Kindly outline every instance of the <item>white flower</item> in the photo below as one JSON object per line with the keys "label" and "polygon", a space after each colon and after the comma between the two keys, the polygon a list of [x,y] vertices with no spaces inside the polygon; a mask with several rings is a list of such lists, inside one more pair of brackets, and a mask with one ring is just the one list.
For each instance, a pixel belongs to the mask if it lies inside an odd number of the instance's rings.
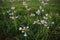
{"label": "white flower", "polygon": [[11,19],[15,19],[15,17],[14,16],[10,16]]}
{"label": "white flower", "polygon": [[46,20],[45,23],[46,24],[47,24]]}
{"label": "white flower", "polygon": [[[14,17],[15,16],[10,16],[11,20],[12,19],[18,18],[18,16]],[[11,14],[10,13],[10,15],[11,15]]]}
{"label": "white flower", "polygon": [[22,30],[25,30],[27,28],[25,27],[24,26]]}
{"label": "white flower", "polygon": [[49,3],[46,3],[43,1],[41,2],[44,6],[48,4]]}
{"label": "white flower", "polygon": [[24,36],[25,37],[28,35],[25,33]]}
{"label": "white flower", "polygon": [[44,16],[43,18],[46,20],[49,18]]}
{"label": "white flower", "polygon": [[44,26],[48,26],[48,24],[44,24]]}
{"label": "white flower", "polygon": [[48,14],[45,14],[45,16],[48,16]]}
{"label": "white flower", "polygon": [[46,28],[49,29],[49,27]]}
{"label": "white flower", "polygon": [[13,10],[16,8],[14,6],[10,8]]}
{"label": "white flower", "polygon": [[40,20],[39,19],[35,22],[38,24],[40,24]]}
{"label": "white flower", "polygon": [[8,14],[11,10],[8,10],[10,11],[7,11]]}
{"label": "white flower", "polygon": [[28,29],[29,27],[30,26],[25,27]]}
{"label": "white flower", "polygon": [[44,3],[44,5],[47,5],[49,3]]}
{"label": "white flower", "polygon": [[37,24],[41,24],[39,21]]}
{"label": "white flower", "polygon": [[15,13],[16,13],[15,9],[14,12]]}
{"label": "white flower", "polygon": [[35,20],[33,24],[41,24],[39,18],[36,22]]}
{"label": "white flower", "polygon": [[41,3],[44,5],[49,4],[46,2],[42,1]]}
{"label": "white flower", "polygon": [[42,6],[38,7],[41,9],[42,9]]}
{"label": "white flower", "polygon": [[54,24],[54,22],[51,23]]}
{"label": "white flower", "polygon": [[37,22],[38,21],[34,21],[33,24],[36,24]]}
{"label": "white flower", "polygon": [[18,16],[14,17],[17,18],[18,18]]}
{"label": "white flower", "polygon": [[26,31],[22,30],[22,34],[23,33]]}
{"label": "white flower", "polygon": [[32,13],[31,13],[30,17],[31,16],[32,17],[36,15]]}
{"label": "white flower", "polygon": [[15,13],[11,12],[13,13],[9,13],[9,15],[13,15]]}
{"label": "white flower", "polygon": [[40,10],[37,10],[36,13],[38,16],[40,14]]}
{"label": "white flower", "polygon": [[19,30],[22,30],[22,27],[19,27]]}
{"label": "white flower", "polygon": [[46,2],[43,1],[40,3],[44,4]]}
{"label": "white flower", "polygon": [[23,1],[23,5],[26,6],[27,5],[25,1]]}
{"label": "white flower", "polygon": [[43,20],[41,20],[41,24],[44,24],[46,22]]}
{"label": "white flower", "polygon": [[26,4],[25,8],[27,9],[28,7]]}
{"label": "white flower", "polygon": [[44,9],[42,9],[42,12],[44,12]]}

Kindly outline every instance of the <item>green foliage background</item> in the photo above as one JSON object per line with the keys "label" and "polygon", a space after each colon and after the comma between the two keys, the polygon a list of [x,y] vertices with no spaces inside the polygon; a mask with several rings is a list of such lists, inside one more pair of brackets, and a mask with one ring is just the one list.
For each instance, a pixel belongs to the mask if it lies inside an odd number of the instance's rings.
{"label": "green foliage background", "polygon": [[[45,6],[42,7],[46,10],[43,12],[42,13],[42,14],[38,16],[37,14],[35,17],[30,17],[30,14],[33,13],[35,14],[36,10],[38,10],[38,7],[41,5],[42,6],[38,0],[34,0],[28,1],[24,0],[26,1],[28,5],[31,9],[30,11],[27,11],[22,4],[22,0],[18,1],[17,0],[14,2],[5,2],[4,0],[4,2],[1,0],[0,1],[0,40],[60,40],[60,27],[59,29],[60,25],[60,0],[51,0],[48,2],[49,4]],[[35,24],[33,24],[33,21],[40,19],[42,19],[42,16],[44,16],[46,12],[47,14],[48,12],[49,16],[53,17],[52,18],[48,20],[48,23],[50,28],[48,29],[45,27],[41,25]],[[16,13],[14,13],[14,16],[18,16],[18,18],[13,20],[9,18],[9,14],[6,12],[13,6],[14,6],[17,8],[15,9]],[[28,35],[29,36],[25,37],[24,38],[23,33],[21,33],[21,31],[19,29],[20,26],[27,26],[28,24],[29,27],[29,29],[30,30],[26,31]],[[56,23],[53,25],[51,25],[52,20],[53,21]],[[5,13],[4,15],[2,14]],[[56,15],[57,14],[59,15]]]}

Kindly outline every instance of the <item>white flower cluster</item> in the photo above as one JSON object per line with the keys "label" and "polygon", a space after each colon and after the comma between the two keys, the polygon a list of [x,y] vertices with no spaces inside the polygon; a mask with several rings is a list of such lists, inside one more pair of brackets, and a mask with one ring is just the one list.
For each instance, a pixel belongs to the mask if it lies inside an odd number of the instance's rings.
{"label": "white flower cluster", "polygon": [[34,17],[35,15],[36,14],[32,13],[31,12],[30,17]]}
{"label": "white flower cluster", "polygon": [[[42,10],[43,13],[44,12],[44,8],[43,10],[41,5],[37,11],[36,10],[36,15],[40,15]],[[34,12],[33,14],[32,12],[30,16],[35,16]]]}
{"label": "white flower cluster", "polygon": [[16,18],[18,18],[18,16],[14,17],[15,16],[10,16],[10,18],[14,20]]}
{"label": "white flower cluster", "polygon": [[48,29],[48,22],[47,21],[48,17],[48,13],[44,15],[46,16],[43,17],[43,20],[37,20],[33,22],[33,24],[37,24],[46,26]]}
{"label": "white flower cluster", "polygon": [[37,16],[38,15],[40,14],[40,10],[38,9],[36,12]]}
{"label": "white flower cluster", "polygon": [[12,10],[16,9],[14,8],[16,7],[11,7]]}
{"label": "white flower cluster", "polygon": [[46,24],[48,23],[44,20],[36,20],[38,21],[34,21],[33,24]]}
{"label": "white flower cluster", "polygon": [[[43,20],[39,20],[39,19],[33,22],[33,24],[37,24],[46,26],[49,30],[49,25],[47,20],[49,20],[48,15],[48,13],[47,13],[43,16]],[[51,22],[52,26],[55,22],[53,21]]]}
{"label": "white flower cluster", "polygon": [[48,14],[45,14],[45,16],[43,17],[46,21],[48,18]]}
{"label": "white flower cluster", "polygon": [[29,12],[31,9],[32,8],[28,8],[28,6],[26,2],[24,1],[23,0],[23,5]]}
{"label": "white flower cluster", "polygon": [[39,0],[39,3],[40,1],[43,6],[47,5],[50,0]]}
{"label": "white flower cluster", "polygon": [[18,18],[18,16],[14,16],[14,14],[16,11],[15,12],[15,7],[13,7],[15,6],[11,7],[11,9],[6,12],[9,13],[10,18],[13,19]]}
{"label": "white flower cluster", "polygon": [[[38,10],[36,12],[37,15],[40,15],[41,11],[44,12],[45,11],[42,7],[41,5]],[[47,5],[48,3],[46,2],[50,0],[39,0],[43,6]],[[40,10],[39,11],[39,9],[40,9]]]}
{"label": "white flower cluster", "polygon": [[33,24],[37,24],[46,26],[48,29],[48,22],[44,20],[36,20],[38,21],[34,21]]}
{"label": "white flower cluster", "polygon": [[24,37],[28,36],[27,35],[26,30],[29,29],[29,26],[25,26],[27,27],[19,27],[19,29],[23,34],[24,32]]}

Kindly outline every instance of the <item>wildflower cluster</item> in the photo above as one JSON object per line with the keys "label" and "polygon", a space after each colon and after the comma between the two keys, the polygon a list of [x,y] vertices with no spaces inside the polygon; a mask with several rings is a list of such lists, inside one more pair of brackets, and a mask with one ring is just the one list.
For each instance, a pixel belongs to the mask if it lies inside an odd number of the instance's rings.
{"label": "wildflower cluster", "polygon": [[25,26],[27,27],[19,27],[19,30],[23,33],[25,34],[22,36],[26,37],[27,35],[26,30],[30,29],[29,28],[29,26]]}

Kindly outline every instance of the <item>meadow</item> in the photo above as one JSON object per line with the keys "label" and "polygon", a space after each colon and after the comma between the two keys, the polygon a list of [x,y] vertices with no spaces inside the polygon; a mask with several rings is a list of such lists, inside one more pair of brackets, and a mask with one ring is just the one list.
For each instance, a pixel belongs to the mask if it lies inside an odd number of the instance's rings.
{"label": "meadow", "polygon": [[0,3],[0,40],[60,40],[60,2],[59,4],[60,0],[1,0]]}

